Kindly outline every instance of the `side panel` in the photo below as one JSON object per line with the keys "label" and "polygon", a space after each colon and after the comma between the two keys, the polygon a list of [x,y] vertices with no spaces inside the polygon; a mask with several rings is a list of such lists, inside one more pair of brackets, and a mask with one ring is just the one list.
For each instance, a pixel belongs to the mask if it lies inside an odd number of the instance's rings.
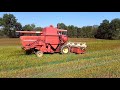
{"label": "side panel", "polygon": [[57,47],[60,42],[59,37],[58,35],[46,35],[45,39],[45,43],[49,43],[54,49]]}
{"label": "side panel", "polygon": [[59,44],[60,43],[59,36],[57,35],[46,35],[45,40],[46,43],[55,44]]}
{"label": "side panel", "polygon": [[34,42],[38,40],[37,39],[40,37],[36,36],[21,36],[20,39],[23,47],[25,47],[25,46]]}
{"label": "side panel", "polygon": [[40,40],[44,41],[44,36],[21,36],[20,39],[23,47],[24,47],[29,44],[31,44],[38,40]]}

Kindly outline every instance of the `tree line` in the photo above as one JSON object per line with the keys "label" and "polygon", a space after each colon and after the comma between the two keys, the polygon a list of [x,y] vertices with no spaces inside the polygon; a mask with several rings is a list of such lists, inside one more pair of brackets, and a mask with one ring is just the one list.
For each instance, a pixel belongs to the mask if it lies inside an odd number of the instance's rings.
{"label": "tree line", "polygon": [[[101,25],[86,26],[80,27],[82,28],[72,25],[68,25],[68,26],[63,23],[59,23],[57,24],[59,27],[59,29],[64,29],[68,30],[68,37],[75,38],[91,38],[106,39],[120,39],[120,19],[118,18],[114,18],[116,19],[111,20],[111,23],[110,21],[106,19],[102,21],[103,22],[99,24]],[[4,14],[3,17],[0,17],[0,36],[3,37],[8,37],[12,38],[17,36],[16,35],[15,31],[18,30],[26,30],[31,31],[29,30],[41,31],[42,29],[42,27],[36,27],[35,24],[29,24],[22,26],[20,22],[17,21],[16,17],[12,14]]]}

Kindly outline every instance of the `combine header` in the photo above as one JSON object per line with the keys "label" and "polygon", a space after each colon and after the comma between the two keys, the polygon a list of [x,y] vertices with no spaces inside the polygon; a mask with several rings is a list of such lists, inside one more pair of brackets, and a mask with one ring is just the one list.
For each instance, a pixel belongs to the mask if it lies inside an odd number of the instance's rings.
{"label": "combine header", "polygon": [[86,43],[80,42],[68,42],[67,31],[68,30],[64,30],[56,28],[51,25],[49,27],[45,27],[41,32],[39,31],[17,31],[15,32],[19,32],[19,33],[24,35],[20,36],[21,43],[22,45],[22,50],[23,48],[26,52],[26,53],[30,54],[31,53],[35,53],[38,57],[42,57],[43,53],[53,53],[57,52],[55,53],[67,54],[71,52],[73,53],[80,54],[84,53],[86,49],[87,46]]}

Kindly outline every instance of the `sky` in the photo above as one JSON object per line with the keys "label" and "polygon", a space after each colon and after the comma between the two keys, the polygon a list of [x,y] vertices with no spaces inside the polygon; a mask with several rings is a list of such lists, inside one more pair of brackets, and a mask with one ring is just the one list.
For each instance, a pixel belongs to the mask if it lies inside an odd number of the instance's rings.
{"label": "sky", "polygon": [[120,18],[120,12],[0,12],[0,17],[4,16],[2,15],[6,13],[8,14],[12,14],[17,18],[15,19],[19,19],[17,21],[21,23],[23,26],[27,24],[35,24],[37,28],[38,27],[45,27],[51,25],[55,26],[56,28],[58,22],[59,23],[64,23],[66,25],[73,25],[79,27],[85,26],[96,25],[100,25],[101,22],[105,19],[109,20],[110,21],[115,18]]}

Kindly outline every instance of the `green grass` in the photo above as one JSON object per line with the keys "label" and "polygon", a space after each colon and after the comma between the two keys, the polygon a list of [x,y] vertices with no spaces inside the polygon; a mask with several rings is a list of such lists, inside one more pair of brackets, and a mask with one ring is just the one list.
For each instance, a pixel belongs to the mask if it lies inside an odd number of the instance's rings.
{"label": "green grass", "polygon": [[39,58],[35,56],[37,55],[31,54],[33,55],[25,55],[21,48],[20,40],[18,39],[9,39],[3,38],[5,39],[0,39],[0,77],[3,78],[3,77],[10,78],[55,78],[120,78],[120,40],[109,40],[91,39],[87,38],[85,39],[81,38],[77,39],[78,38],[73,38],[69,39],[69,41],[86,42],[88,46],[85,54],[81,54],[77,55],[73,53],[68,54],[66,55],[62,55],[57,53],[53,54],[44,54],[43,57]]}

